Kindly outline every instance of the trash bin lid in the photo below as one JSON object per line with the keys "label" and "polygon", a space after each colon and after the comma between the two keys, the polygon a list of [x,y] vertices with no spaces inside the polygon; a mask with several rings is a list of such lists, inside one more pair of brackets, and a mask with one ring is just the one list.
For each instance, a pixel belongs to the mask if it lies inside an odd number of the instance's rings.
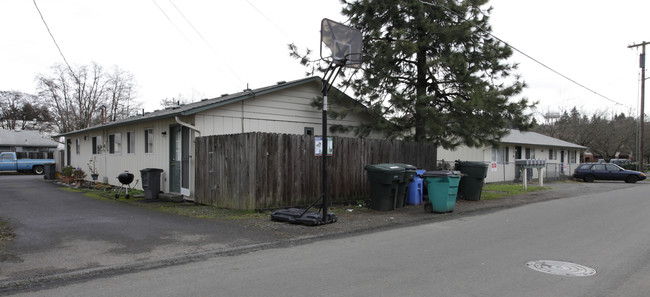
{"label": "trash bin lid", "polygon": [[488,166],[489,165],[485,162],[475,161],[462,161],[458,163],[460,166],[471,167],[483,167],[487,168]]}
{"label": "trash bin lid", "polygon": [[141,169],[140,172],[162,172],[165,170],[158,168],[143,168],[145,169]]}
{"label": "trash bin lid", "polygon": [[405,170],[410,171],[416,171],[417,169],[417,167],[409,164],[399,163],[392,163],[395,165],[403,167]]}
{"label": "trash bin lid", "polygon": [[446,177],[453,176],[461,174],[460,173],[456,171],[448,171],[445,170],[441,171],[427,171],[422,174],[422,177]]}
{"label": "trash bin lid", "polygon": [[405,170],[404,168],[396,164],[384,163],[380,163],[382,164],[366,165],[364,168],[365,170],[373,172],[404,172]]}

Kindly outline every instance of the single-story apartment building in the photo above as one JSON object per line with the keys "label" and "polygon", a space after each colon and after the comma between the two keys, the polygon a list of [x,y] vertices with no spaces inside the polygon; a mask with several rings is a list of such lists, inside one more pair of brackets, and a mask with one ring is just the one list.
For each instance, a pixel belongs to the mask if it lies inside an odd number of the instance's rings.
{"label": "single-story apartment building", "polygon": [[0,152],[55,152],[59,144],[36,130],[14,130],[0,129]]}
{"label": "single-story apartment building", "polygon": [[[580,162],[580,156],[587,148],[582,146],[534,132],[527,132],[511,129],[509,134],[503,137],[499,147],[488,146],[480,148],[471,148],[463,146],[453,150],[438,149],[438,159],[448,161],[460,160],[465,161],[480,161],[485,162],[489,165],[485,182],[519,181],[521,177],[519,168],[515,164],[515,160],[522,159],[545,159],[546,163],[544,178],[552,178],[564,176],[570,176]],[[528,175],[535,179],[539,177],[537,170],[529,169]]]}
{"label": "single-story apartment building", "polygon": [[[98,180],[119,186],[117,176],[124,171],[132,172],[139,180],[141,170],[147,168],[158,168],[164,170],[161,176],[161,191],[182,194],[185,199],[193,200],[195,185],[195,170],[197,165],[194,157],[196,137],[256,132],[295,134],[320,135],[322,130],[322,112],[314,102],[321,94],[321,77],[309,77],[289,82],[279,82],[274,85],[256,89],[249,89],[233,94],[224,94],[219,97],[164,109],[79,130],[61,134],[66,138],[65,163],[89,171],[89,167],[95,167],[99,176]],[[343,119],[328,119],[328,125],[340,125],[344,127],[355,127],[374,118],[361,107],[362,112],[350,113]],[[343,104],[360,104],[354,100],[332,87],[330,94],[336,93],[342,101],[330,100],[329,110],[340,110]],[[354,136],[349,132],[328,132],[328,136]],[[371,134],[369,138],[382,138],[380,134]],[[143,187],[140,182],[135,188]]]}

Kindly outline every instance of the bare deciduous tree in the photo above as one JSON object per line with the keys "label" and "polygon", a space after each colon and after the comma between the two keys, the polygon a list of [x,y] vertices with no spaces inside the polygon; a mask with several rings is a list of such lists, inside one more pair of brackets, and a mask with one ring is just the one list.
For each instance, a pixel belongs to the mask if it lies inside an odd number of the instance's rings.
{"label": "bare deciduous tree", "polygon": [[41,74],[37,76],[39,96],[47,100],[55,116],[59,131],[63,133],[89,127],[102,121],[101,109],[106,108],[106,115],[108,120],[115,120],[127,117],[137,112],[138,103],[134,101],[135,93],[135,83],[133,77],[130,73],[115,66],[110,73],[105,72],[102,66],[93,63],[89,65],[84,65],[71,69],[64,65],[60,64],[52,66],[52,73],[48,75]]}
{"label": "bare deciduous tree", "polygon": [[48,130],[53,119],[47,107],[33,95],[17,91],[0,91],[0,128],[7,129],[43,129]]}
{"label": "bare deciduous tree", "polygon": [[590,118],[585,112],[578,111],[575,107],[570,112],[564,111],[557,121],[540,125],[534,129],[541,133],[587,147],[593,153],[607,160],[614,158],[618,154],[633,155],[636,144],[636,119],[623,113],[616,115],[610,115],[606,112],[601,111],[593,113]]}

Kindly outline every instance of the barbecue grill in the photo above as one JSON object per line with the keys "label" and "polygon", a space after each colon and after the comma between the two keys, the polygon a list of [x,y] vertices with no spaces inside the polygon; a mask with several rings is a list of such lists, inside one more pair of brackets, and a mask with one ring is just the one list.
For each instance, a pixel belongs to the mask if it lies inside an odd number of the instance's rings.
{"label": "barbecue grill", "polygon": [[122,184],[118,192],[115,196],[115,199],[118,199],[123,189],[124,191],[125,189],[125,198],[129,200],[130,196],[128,192],[129,189],[131,189],[130,185],[133,181],[135,175],[126,171],[117,176],[118,181]]}

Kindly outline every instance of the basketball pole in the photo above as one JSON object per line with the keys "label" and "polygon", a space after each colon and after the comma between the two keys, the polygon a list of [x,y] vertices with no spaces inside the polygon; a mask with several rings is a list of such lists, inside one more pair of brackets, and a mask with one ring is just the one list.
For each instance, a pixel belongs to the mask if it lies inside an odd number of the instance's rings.
{"label": "basketball pole", "polygon": [[322,212],[323,210],[322,219],[323,223],[329,223],[330,219],[328,213],[328,200],[327,196],[328,190],[328,183],[327,156],[328,150],[327,127],[328,94],[329,90],[331,87],[330,81],[334,81],[338,75],[343,65],[346,65],[346,60],[334,60],[329,66],[323,76],[322,83],[322,95],[323,99],[322,104],[322,143],[323,141],[322,150],[323,148],[322,157]]}

